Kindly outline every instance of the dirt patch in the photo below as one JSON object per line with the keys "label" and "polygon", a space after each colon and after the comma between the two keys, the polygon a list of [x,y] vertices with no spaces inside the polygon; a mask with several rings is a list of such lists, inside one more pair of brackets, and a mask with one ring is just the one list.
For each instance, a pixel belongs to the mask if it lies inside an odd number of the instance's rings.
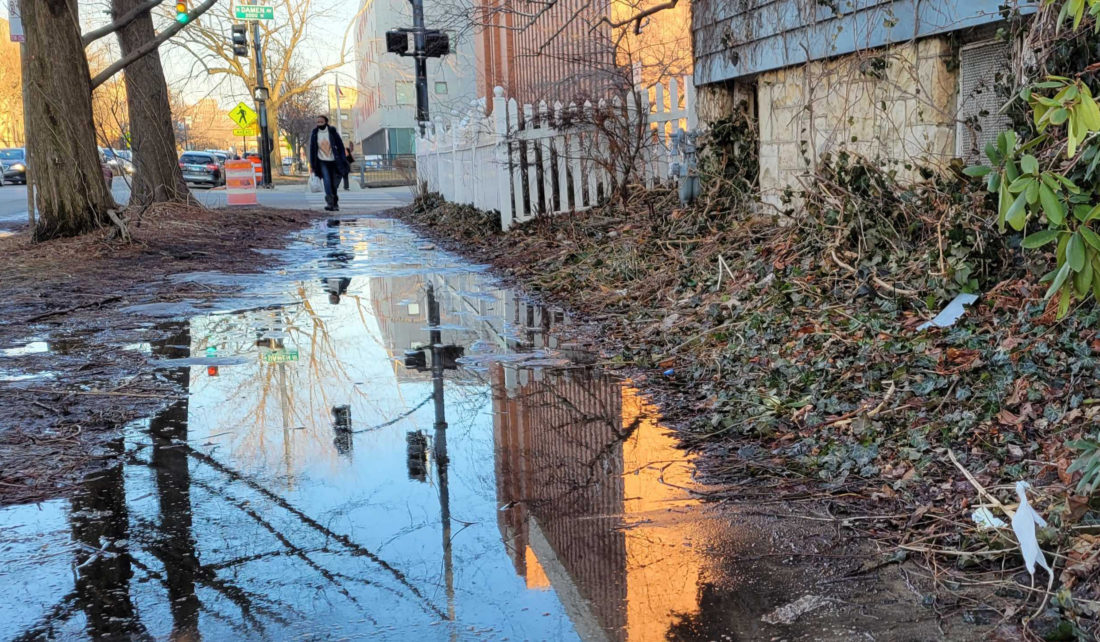
{"label": "dirt patch", "polygon": [[150,414],[177,394],[173,383],[155,373],[146,356],[150,345],[172,345],[172,330],[149,317],[133,314],[133,306],[155,306],[158,315],[174,316],[228,291],[205,284],[168,281],[171,275],[195,271],[248,272],[273,264],[276,258],[255,251],[283,247],[288,232],[305,227],[317,212],[258,208],[209,209],[176,205],[157,205],[130,220],[131,243],[120,242],[108,228],[82,237],[32,244],[25,232],[0,240],[0,370],[0,504],[34,501],[59,494],[86,475],[107,452],[101,445],[118,438],[121,425]]}

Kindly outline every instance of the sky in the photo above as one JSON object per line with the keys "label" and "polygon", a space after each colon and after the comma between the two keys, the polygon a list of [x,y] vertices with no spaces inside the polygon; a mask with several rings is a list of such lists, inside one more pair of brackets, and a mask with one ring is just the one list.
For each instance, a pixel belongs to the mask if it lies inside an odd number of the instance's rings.
{"label": "sky", "polygon": [[[193,103],[207,97],[214,98],[227,107],[249,96],[242,80],[224,75],[208,76],[202,73],[192,74],[193,58],[187,53],[170,45],[161,47],[161,56],[170,88],[181,91],[188,102]],[[338,60],[340,44],[347,26],[354,18],[361,4],[358,0],[314,0],[316,5],[324,9],[323,14],[310,20],[304,43],[309,53],[304,59],[308,68],[315,70]],[[107,23],[109,0],[77,0],[85,31]],[[355,86],[354,63],[349,61],[338,72],[340,85]],[[8,2],[0,2],[0,17],[8,19]],[[105,38],[100,42],[109,43],[117,54],[117,43],[111,38]],[[325,84],[330,84],[336,80],[337,74],[328,74]],[[354,55],[354,41],[349,37],[349,48]],[[278,20],[280,1],[276,0],[276,20]],[[228,4],[233,0],[220,0],[220,3]],[[194,5],[196,0],[189,0],[189,4]],[[217,6],[210,11],[218,11]]]}

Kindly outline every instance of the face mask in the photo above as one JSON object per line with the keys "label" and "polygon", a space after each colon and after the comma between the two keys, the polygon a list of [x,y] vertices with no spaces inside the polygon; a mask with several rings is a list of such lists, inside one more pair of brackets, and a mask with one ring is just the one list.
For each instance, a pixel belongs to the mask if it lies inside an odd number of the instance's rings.
{"label": "face mask", "polygon": [[319,125],[318,128],[323,131],[327,129],[327,124],[323,125]]}

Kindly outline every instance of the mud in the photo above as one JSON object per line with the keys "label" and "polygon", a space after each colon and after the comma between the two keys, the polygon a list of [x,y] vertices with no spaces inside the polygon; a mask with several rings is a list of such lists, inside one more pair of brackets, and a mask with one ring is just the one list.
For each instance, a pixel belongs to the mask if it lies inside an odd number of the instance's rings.
{"label": "mud", "polygon": [[165,336],[157,318],[195,311],[239,287],[229,279],[219,284],[173,282],[172,275],[199,270],[217,270],[225,273],[248,272],[277,264],[278,256],[260,251],[284,248],[288,232],[300,229],[316,216],[317,212],[263,209],[212,210],[177,206],[158,206],[131,220],[132,244],[113,239],[109,230],[83,237],[31,245],[25,232],[0,239],[0,426],[0,504],[41,499],[65,492],[102,462],[104,441],[116,438],[118,425],[154,411],[176,392],[171,385],[155,373],[144,353],[149,343]]}

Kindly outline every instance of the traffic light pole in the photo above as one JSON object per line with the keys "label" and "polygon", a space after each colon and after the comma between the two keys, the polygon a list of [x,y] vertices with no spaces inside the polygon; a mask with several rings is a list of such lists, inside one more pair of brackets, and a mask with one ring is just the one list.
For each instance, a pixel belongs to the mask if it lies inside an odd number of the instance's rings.
{"label": "traffic light pole", "polygon": [[[262,165],[262,179],[264,187],[272,187],[272,171],[270,155],[270,136],[268,128],[268,122],[266,100],[257,100],[260,129],[260,142],[259,149]],[[257,88],[264,88],[263,55],[260,34],[259,21],[253,21],[253,35],[255,56],[256,78]]]}
{"label": "traffic light pole", "polygon": [[417,120],[420,132],[423,136],[429,118],[427,77],[426,64],[426,42],[423,5],[423,0],[408,0],[412,6],[414,30],[416,86],[417,104]]}

